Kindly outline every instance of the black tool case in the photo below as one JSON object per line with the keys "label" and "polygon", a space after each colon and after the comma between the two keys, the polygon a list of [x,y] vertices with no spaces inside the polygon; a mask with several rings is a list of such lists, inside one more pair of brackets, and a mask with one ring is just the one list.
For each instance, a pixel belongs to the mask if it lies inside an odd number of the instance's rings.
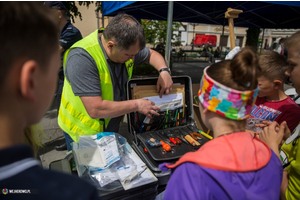
{"label": "black tool case", "polygon": [[[172,79],[174,85],[184,85],[184,90],[185,108],[177,108],[179,111],[174,110],[170,111],[171,119],[166,123],[166,111],[160,113],[160,117],[153,117],[153,123],[149,125],[142,122],[146,116],[139,113],[131,113],[127,114],[128,126],[129,132],[134,136],[134,140],[132,144],[132,147],[135,151],[151,170],[158,179],[158,185],[166,185],[170,176],[170,172],[162,172],[158,167],[158,165],[165,162],[174,163],[187,152],[196,151],[205,143],[210,140],[206,137],[198,138],[199,146],[193,146],[188,142],[183,140],[180,136],[185,136],[191,133],[199,131],[193,118],[193,113],[192,84],[190,76],[173,76]],[[127,84],[127,99],[129,100],[133,99],[132,95],[132,90],[134,86],[156,85],[157,82],[157,78],[140,78],[136,79],[131,79]],[[155,146],[153,147],[148,143],[150,138],[166,141],[173,146],[171,146],[171,151],[164,150],[162,146]],[[181,140],[181,144],[174,144],[170,141],[169,137],[173,138],[177,137]],[[180,113],[180,117],[175,118],[176,113]],[[165,122],[163,125],[160,123]]]}

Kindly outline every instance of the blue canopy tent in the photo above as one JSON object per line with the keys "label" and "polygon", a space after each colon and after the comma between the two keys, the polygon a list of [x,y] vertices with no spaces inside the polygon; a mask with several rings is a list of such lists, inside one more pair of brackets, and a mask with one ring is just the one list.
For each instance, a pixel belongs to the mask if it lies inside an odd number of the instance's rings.
{"label": "blue canopy tent", "polygon": [[[238,18],[234,20],[234,25],[239,27],[260,28],[300,28],[300,23],[297,22],[300,20],[300,2],[296,1],[215,1],[172,1],[172,9],[170,9],[170,2],[166,1],[102,1],[102,14],[105,16],[115,16],[120,12],[124,12],[133,16],[138,19],[167,20],[171,13],[171,20],[181,22],[199,23],[220,25],[224,26],[228,25],[228,21],[225,17],[225,13],[229,7],[230,8],[243,10],[243,13],[240,13]],[[167,48],[170,44],[170,40],[167,35]],[[169,55],[167,55],[166,61],[169,61]]]}
{"label": "blue canopy tent", "polygon": [[[239,14],[239,18],[235,19],[234,24],[239,27],[260,28],[300,28],[300,23],[297,22],[300,20],[300,1],[271,1],[267,2],[257,1],[174,1],[173,12],[173,21],[195,23],[214,24],[223,25],[228,23],[223,14],[227,11],[227,8],[231,8],[243,10],[243,13]],[[114,16],[120,12],[124,12],[133,16],[138,19],[142,19],[167,20],[168,8],[168,1],[102,1],[102,12],[104,16]]]}

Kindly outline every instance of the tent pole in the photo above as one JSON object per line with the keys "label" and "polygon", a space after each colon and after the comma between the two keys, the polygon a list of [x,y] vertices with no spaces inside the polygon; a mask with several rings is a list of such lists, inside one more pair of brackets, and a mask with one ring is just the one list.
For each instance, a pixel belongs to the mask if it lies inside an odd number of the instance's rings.
{"label": "tent pole", "polygon": [[224,35],[225,23],[225,19],[224,17],[223,25],[221,39],[220,41],[221,45],[220,43],[221,48],[221,52],[222,54],[223,46]]}
{"label": "tent pole", "polygon": [[229,19],[228,20],[229,26],[230,42],[231,46],[231,50],[235,48],[235,42],[234,27],[234,23],[233,19],[238,18],[238,14],[244,12],[241,10],[236,9],[228,8],[226,12],[225,13],[225,18]]}
{"label": "tent pole", "polygon": [[262,42],[260,48],[260,54],[261,56],[262,47],[264,43],[264,36],[265,28],[263,28]]}
{"label": "tent pole", "polygon": [[102,28],[104,28],[104,15],[102,13]]}
{"label": "tent pole", "polygon": [[235,42],[234,27],[234,23],[233,18],[228,18],[229,28],[230,44],[231,50],[235,48]]}
{"label": "tent pole", "polygon": [[173,1],[169,1],[168,4],[168,12],[167,25],[167,29],[166,44],[165,61],[168,68],[170,68],[170,51],[171,43],[172,27],[173,9],[174,3]]}

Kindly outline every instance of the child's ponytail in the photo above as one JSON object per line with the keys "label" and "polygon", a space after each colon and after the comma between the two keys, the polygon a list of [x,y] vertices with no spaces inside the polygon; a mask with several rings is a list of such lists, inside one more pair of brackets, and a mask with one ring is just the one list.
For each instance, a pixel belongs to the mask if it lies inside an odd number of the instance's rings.
{"label": "child's ponytail", "polygon": [[242,90],[252,90],[256,88],[258,84],[257,77],[261,74],[261,70],[259,66],[258,59],[257,55],[252,51],[248,49],[245,49],[240,52],[236,55],[234,57],[231,61],[230,64],[230,69],[232,73],[232,78]]}
{"label": "child's ponytail", "polygon": [[210,67],[207,70],[208,75],[215,80],[220,83],[230,88],[241,91],[252,90],[256,89],[258,85],[257,79],[261,74],[261,69],[258,62],[258,57],[252,50],[248,49],[244,49],[237,53],[232,60],[227,60],[214,64]]}

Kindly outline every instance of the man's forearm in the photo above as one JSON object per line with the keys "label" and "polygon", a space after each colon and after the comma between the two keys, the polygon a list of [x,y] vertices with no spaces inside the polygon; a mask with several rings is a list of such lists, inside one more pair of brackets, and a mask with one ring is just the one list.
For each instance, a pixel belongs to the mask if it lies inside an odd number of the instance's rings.
{"label": "man's forearm", "polygon": [[[91,118],[95,119],[102,118],[113,118],[118,117],[131,112],[137,111],[138,109],[137,101],[136,100],[118,101],[114,101],[102,100],[101,103],[97,102],[85,102],[84,104],[87,111]],[[85,101],[83,97],[83,102]]]}
{"label": "man's forearm", "polygon": [[151,65],[158,71],[163,68],[164,68],[168,67],[166,66],[164,58],[157,52],[151,49],[150,48],[150,53],[149,64]]}

